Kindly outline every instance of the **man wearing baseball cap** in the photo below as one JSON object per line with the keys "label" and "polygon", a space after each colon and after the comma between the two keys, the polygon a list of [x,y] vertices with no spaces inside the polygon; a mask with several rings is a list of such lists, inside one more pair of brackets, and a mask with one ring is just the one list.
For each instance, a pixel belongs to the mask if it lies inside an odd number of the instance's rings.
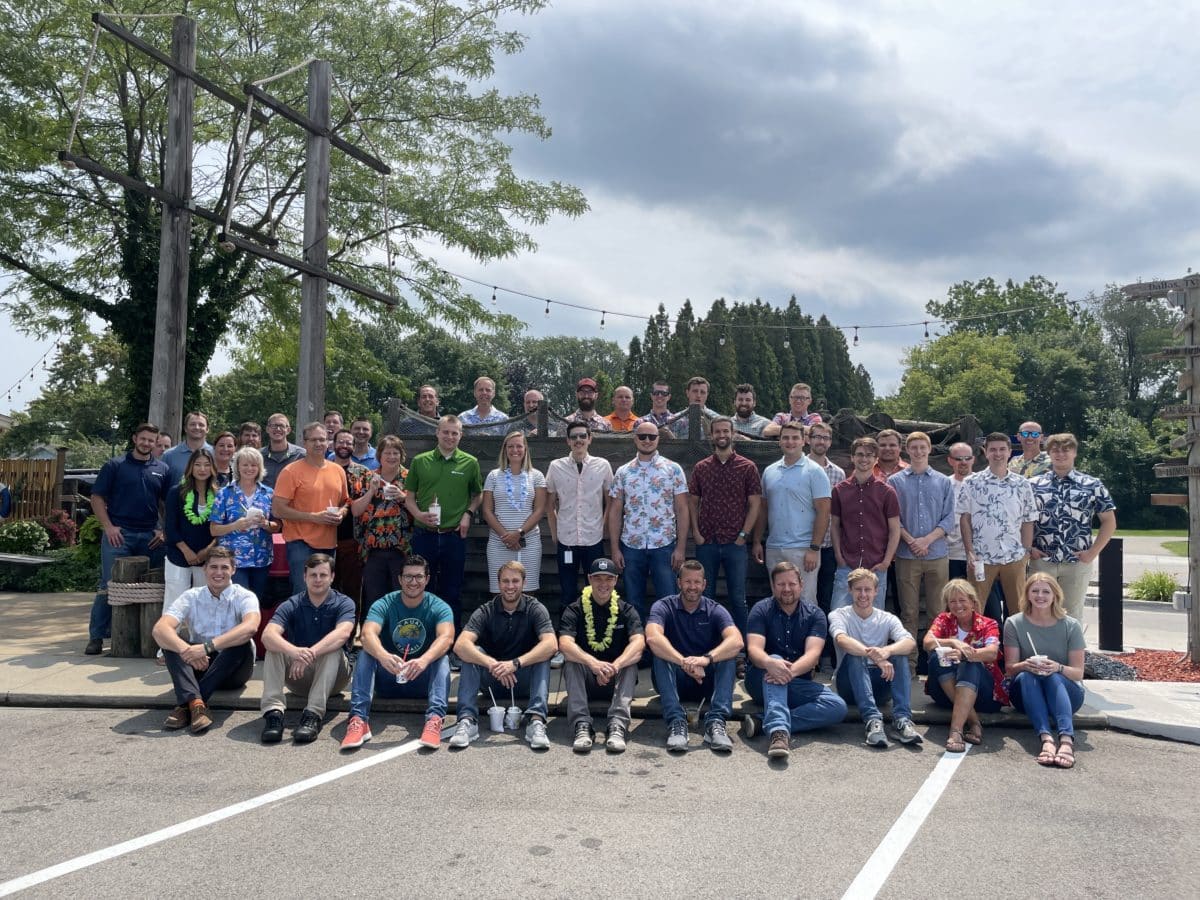
{"label": "man wearing baseball cap", "polygon": [[591,699],[611,699],[608,714],[606,749],[612,753],[624,752],[631,717],[630,708],[637,675],[637,665],[645,646],[642,624],[634,608],[620,599],[616,589],[617,569],[612,560],[602,557],[592,563],[582,596],[563,610],[560,625],[559,648],[566,661],[563,671],[566,679],[568,720],[575,736],[573,750],[586,754],[593,745],[595,736],[589,705]]}
{"label": "man wearing baseball cap", "polygon": [[588,424],[592,432],[612,433],[612,424],[595,410],[598,386],[596,381],[588,376],[579,379],[576,386],[577,410],[565,418],[566,423],[579,422]]}

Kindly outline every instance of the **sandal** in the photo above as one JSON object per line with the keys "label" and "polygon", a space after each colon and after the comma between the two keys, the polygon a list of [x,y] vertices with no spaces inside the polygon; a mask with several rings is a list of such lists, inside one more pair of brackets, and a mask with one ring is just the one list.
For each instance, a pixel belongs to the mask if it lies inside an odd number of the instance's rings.
{"label": "sandal", "polygon": [[1041,751],[1037,757],[1038,764],[1043,766],[1052,767],[1056,765],[1056,756],[1055,743],[1052,738],[1048,736],[1042,740],[1042,747]]}
{"label": "sandal", "polygon": [[963,734],[963,738],[965,742],[974,745],[978,745],[982,744],[983,738],[982,724],[976,724],[966,730]]}
{"label": "sandal", "polygon": [[1066,769],[1074,768],[1075,760],[1073,749],[1073,741],[1060,738],[1060,743],[1054,759],[1054,765],[1059,768]]}
{"label": "sandal", "polygon": [[[946,752],[957,753],[965,752],[966,748],[963,739],[963,732],[959,730],[951,730],[945,745]],[[957,741],[955,738],[956,734],[958,737]]]}

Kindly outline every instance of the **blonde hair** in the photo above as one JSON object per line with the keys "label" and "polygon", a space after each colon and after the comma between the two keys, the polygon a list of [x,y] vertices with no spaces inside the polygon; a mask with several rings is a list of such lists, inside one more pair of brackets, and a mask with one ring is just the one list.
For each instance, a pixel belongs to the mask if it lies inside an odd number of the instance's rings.
{"label": "blonde hair", "polygon": [[235,481],[241,481],[240,463],[245,460],[249,460],[257,465],[256,483],[261,483],[264,477],[264,461],[261,453],[258,449],[248,445],[244,445],[236,450],[231,461]]}
{"label": "blonde hair", "polygon": [[1067,616],[1064,600],[1064,593],[1060,585],[1054,577],[1044,572],[1035,572],[1027,578],[1020,597],[1019,611],[1026,615],[1032,607],[1028,599],[1028,593],[1031,586],[1039,582],[1044,582],[1049,585],[1054,598],[1051,607],[1051,612],[1055,619],[1063,619]]}
{"label": "blonde hair", "polygon": [[878,577],[875,572],[867,568],[859,567],[849,573],[847,581],[848,585],[852,586],[859,581],[870,579],[873,585],[878,587],[879,581]]}
{"label": "blonde hair", "polygon": [[503,563],[498,569],[497,574],[498,579],[503,574],[505,570],[511,570],[517,572],[521,576],[523,581],[526,577],[526,568],[522,563],[516,560],[510,560]]}
{"label": "blonde hair", "polygon": [[940,595],[941,604],[944,609],[948,609],[949,600],[956,594],[963,594],[973,603],[976,613],[981,612],[978,595],[971,583],[963,578],[956,578],[947,582],[943,588]]}
{"label": "blonde hair", "polygon": [[520,429],[514,429],[509,432],[503,440],[498,455],[497,468],[501,470],[508,469],[509,465],[507,459],[507,447],[510,441],[515,437],[519,437],[522,441],[525,448],[525,452],[522,467],[522,472],[528,472],[532,471],[532,465],[531,456],[526,438],[525,432]]}

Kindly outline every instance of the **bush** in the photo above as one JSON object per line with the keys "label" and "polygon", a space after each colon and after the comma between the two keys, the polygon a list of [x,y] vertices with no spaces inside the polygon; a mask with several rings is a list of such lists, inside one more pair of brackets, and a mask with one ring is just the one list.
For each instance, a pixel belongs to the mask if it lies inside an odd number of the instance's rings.
{"label": "bush", "polygon": [[59,510],[49,515],[37,520],[46,530],[49,536],[51,550],[70,547],[75,544],[77,527],[65,510]]}
{"label": "bush", "polygon": [[103,529],[95,515],[89,515],[78,529],[78,542],[75,547],[76,557],[85,562],[98,570],[101,560],[100,542],[103,538]]}
{"label": "bush", "polygon": [[40,555],[46,551],[50,543],[50,538],[45,528],[35,521],[21,521],[11,522],[0,526],[0,552],[31,555]]}
{"label": "bush", "polygon": [[1174,575],[1160,571],[1148,571],[1129,585],[1128,592],[1133,598],[1141,601],[1164,602],[1172,602],[1173,593],[1180,589]]}
{"label": "bush", "polygon": [[93,592],[97,587],[99,571],[98,564],[90,564],[77,547],[53,550],[48,554],[55,562],[36,567],[0,564],[0,590],[37,593],[55,593],[80,591]]}

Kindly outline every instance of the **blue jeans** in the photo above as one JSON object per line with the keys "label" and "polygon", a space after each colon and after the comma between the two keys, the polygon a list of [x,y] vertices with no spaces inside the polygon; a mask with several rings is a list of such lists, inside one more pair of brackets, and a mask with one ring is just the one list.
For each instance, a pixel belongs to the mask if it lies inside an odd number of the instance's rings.
{"label": "blue jeans", "polygon": [[373,697],[377,694],[383,698],[427,699],[426,715],[446,716],[450,682],[449,656],[444,654],[423,672],[419,678],[403,684],[396,683],[395,677],[365,650],[360,650],[351,682],[350,715],[368,719]]}
{"label": "blue jeans", "polygon": [[704,682],[698,683],[681,668],[653,655],[651,670],[653,684],[660,697],[664,720],[668,723],[686,720],[681,700],[697,702],[703,699],[710,699],[710,706],[704,717],[705,724],[714,721],[726,721],[732,714],[732,699],[736,670],[736,661],[732,659],[722,661],[706,667]]}
{"label": "blue jeans", "polygon": [[304,566],[310,556],[316,553],[324,553],[336,558],[336,547],[326,549],[313,547],[300,539],[294,541],[287,541],[285,545],[289,572],[289,584],[292,595],[303,592],[306,588],[304,577]]}
{"label": "blue jeans", "polygon": [[858,708],[863,722],[883,718],[878,707],[891,699],[893,719],[911,718],[910,674],[907,656],[892,658],[894,677],[890,682],[883,679],[881,669],[875,665],[867,665],[867,657],[844,655],[837,671],[836,685],[839,695],[848,702],[853,701]]}
{"label": "blue jeans", "polygon": [[813,730],[843,722],[847,713],[847,703],[828,688],[810,679],[797,677],[786,685],[766,683],[764,670],[752,666],[746,671],[745,686],[752,699],[764,707],[763,730],[768,736],[779,729],[793,733]]}
{"label": "blue jeans", "polygon": [[718,568],[724,569],[729,608],[735,624],[745,639],[748,614],[746,599],[746,576],[748,565],[748,546],[734,543],[721,544],[706,542],[695,547],[695,556],[704,568],[708,596],[715,597]]}
{"label": "blue jeans", "polygon": [[260,607],[264,609],[270,606],[268,593],[269,587],[269,577],[270,565],[261,567],[246,567],[236,569],[233,576],[233,582],[253,592],[259,600]]}
{"label": "blue jeans", "polygon": [[461,632],[462,622],[461,594],[464,577],[466,554],[466,542],[456,531],[440,533],[424,528],[416,527],[411,540],[412,552],[425,558],[429,562],[430,578],[427,589],[447,603],[453,612],[456,633]]}
{"label": "blue jeans", "polygon": [[[626,600],[635,608],[642,622],[646,622],[649,609],[653,602],[676,592],[676,580],[671,565],[671,557],[675,548],[675,541],[656,549],[638,549],[629,547],[622,541],[619,546],[624,559],[624,584],[627,595]],[[654,598],[648,603],[645,596],[646,574],[651,576],[655,594]]]}
{"label": "blue jeans", "polygon": [[[491,688],[499,705],[506,706],[511,693],[483,667],[463,662],[459,676],[457,719],[478,720],[478,698],[481,689]],[[515,697],[528,698],[529,703],[524,712],[525,717],[536,716],[544,721],[548,714],[548,688],[551,663],[547,660],[530,666],[523,666],[517,673],[517,680],[514,693]]]}
{"label": "blue jeans", "polygon": [[931,652],[928,656],[928,676],[927,685],[930,698],[936,705],[948,709],[953,709],[956,685],[971,685],[976,693],[974,708],[977,712],[990,713],[998,712],[1001,706],[993,697],[993,681],[991,673],[982,663],[964,660],[952,666],[941,666],[936,653]]}
{"label": "blue jeans", "polygon": [[109,638],[111,631],[112,613],[107,601],[107,587],[114,562],[118,558],[130,556],[147,556],[151,568],[161,567],[165,558],[165,545],[152,549],[148,546],[155,536],[154,530],[140,531],[121,528],[123,543],[121,547],[112,547],[103,533],[100,541],[101,559],[101,571],[98,589],[90,615],[89,628],[89,640]]}
{"label": "blue jeans", "polygon": [[[604,555],[603,541],[590,545],[575,546],[558,544],[556,552],[561,595],[561,603],[564,608],[579,597],[580,590],[579,575],[581,569],[586,581],[591,564]],[[572,552],[572,561],[568,563],[564,561],[564,551]]]}
{"label": "blue jeans", "polygon": [[1051,734],[1050,717],[1054,717],[1056,729],[1059,735],[1074,736],[1073,715],[1081,706],[1084,698],[1083,686],[1060,673],[1040,676],[1027,672],[1019,672],[1014,680],[1010,694],[1014,707],[1027,715],[1034,730],[1039,734]]}
{"label": "blue jeans", "polygon": [[[852,569],[848,567],[838,567],[835,573],[830,604],[832,610],[851,605],[852,601],[848,581],[848,577]],[[877,609],[884,609],[886,600],[886,579],[881,579],[882,583],[873,604]]]}

